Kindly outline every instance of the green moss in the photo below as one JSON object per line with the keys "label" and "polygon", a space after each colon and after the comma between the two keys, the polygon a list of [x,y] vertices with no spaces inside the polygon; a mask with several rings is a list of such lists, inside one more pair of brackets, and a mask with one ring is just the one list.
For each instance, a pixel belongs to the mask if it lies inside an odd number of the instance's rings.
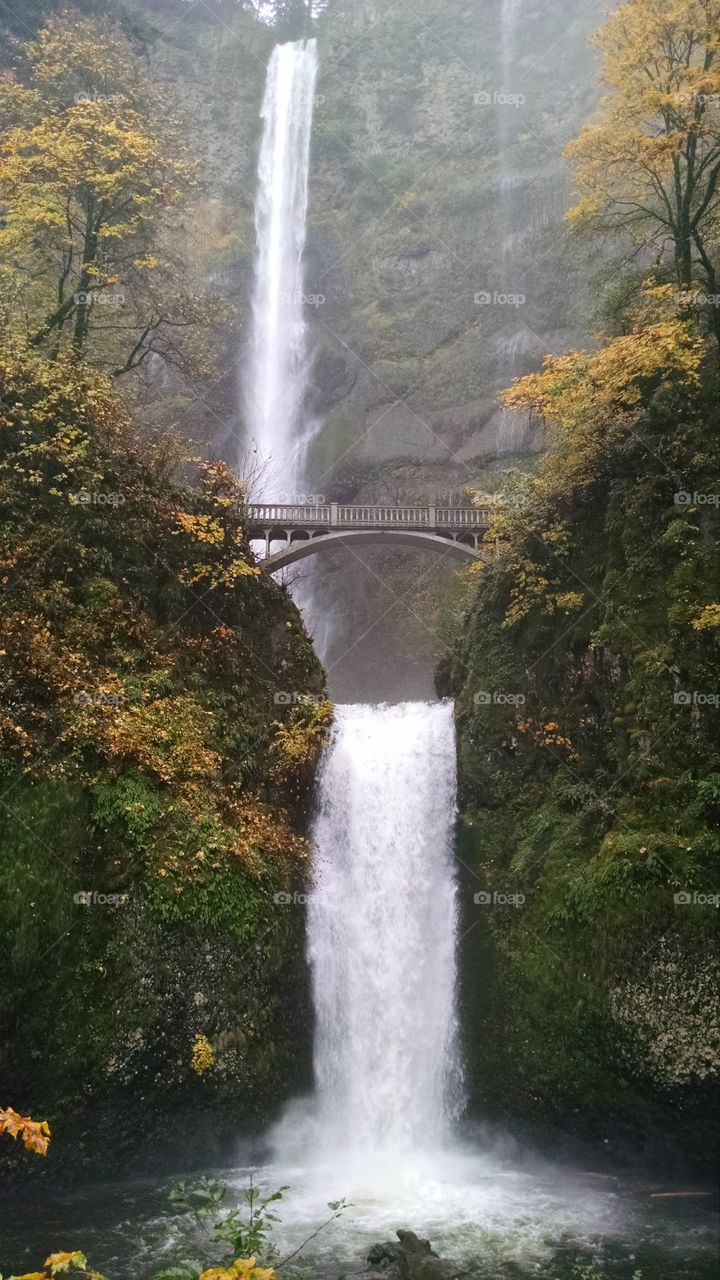
{"label": "green moss", "polygon": [[[720,1060],[710,1008],[715,969],[716,894],[720,880],[719,808],[720,720],[714,702],[693,703],[692,691],[716,691],[718,639],[692,625],[707,603],[720,598],[720,524],[676,506],[668,473],[695,476],[692,488],[713,493],[720,458],[711,428],[719,399],[710,361],[700,390],[649,395],[638,432],[601,456],[597,474],[574,490],[564,484],[561,460],[541,470],[547,520],[535,527],[532,479],[513,488],[525,514],[509,535],[509,548],[447,620],[451,649],[440,674],[441,690],[456,697],[466,941],[464,960],[474,1101],[479,1110],[567,1124],[585,1134],[601,1134],[620,1124],[640,1137],[659,1127],[700,1160],[709,1160],[717,1137],[707,1100]],[[533,598],[521,619],[508,621],[514,586],[536,582],[535,573],[584,594],[582,609],[570,617]],[[476,889],[523,895],[519,908],[474,905]],[[553,526],[549,512],[568,533],[559,555],[547,553]],[[520,706],[476,697],[483,690],[522,695]],[[690,706],[676,694],[691,690]]]}

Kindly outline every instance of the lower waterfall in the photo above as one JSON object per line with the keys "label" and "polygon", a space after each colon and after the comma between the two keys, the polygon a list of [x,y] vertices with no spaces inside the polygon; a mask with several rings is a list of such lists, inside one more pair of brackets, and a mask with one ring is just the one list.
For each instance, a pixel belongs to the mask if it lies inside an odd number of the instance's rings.
{"label": "lower waterfall", "polygon": [[315,1072],[320,1142],[328,1149],[398,1153],[441,1145],[461,1097],[456,1011],[457,894],[452,848],[456,803],[456,779],[453,710],[451,703],[408,703],[400,706],[338,706],[334,731],[321,771],[319,809],[313,828],[313,885],[308,905],[308,945],[315,1012]]}
{"label": "lower waterfall", "polygon": [[[456,760],[452,703],[337,706],[334,728],[319,773],[317,811],[312,830],[312,879],[307,901],[307,942],[314,1010],[314,1094],[291,1102],[269,1136],[269,1164],[252,1171],[261,1186],[292,1188],[280,1212],[279,1239],[283,1250],[292,1253],[327,1215],[328,1205],[345,1196],[349,1203],[340,1220],[312,1239],[312,1274],[319,1280],[334,1280],[345,1270],[354,1271],[369,1246],[406,1227],[430,1238],[440,1254],[539,1267],[546,1257],[548,1230],[586,1245],[596,1232],[624,1230],[617,1200],[573,1173],[531,1158],[526,1168],[518,1148],[453,1124],[464,1103],[458,1023],[459,894],[453,849],[456,808]],[[247,1185],[248,1170],[237,1174],[237,1188]],[[476,922],[481,928],[488,908],[479,907]],[[511,1274],[503,1269],[482,1271],[483,1276]]]}

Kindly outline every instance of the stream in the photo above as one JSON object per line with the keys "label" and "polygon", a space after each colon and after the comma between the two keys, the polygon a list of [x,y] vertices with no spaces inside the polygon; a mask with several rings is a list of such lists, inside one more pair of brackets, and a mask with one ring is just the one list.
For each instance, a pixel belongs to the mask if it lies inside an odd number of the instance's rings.
{"label": "stream", "polygon": [[[709,1280],[717,1276],[717,1217],[709,1197],[665,1198],[667,1187],[658,1179],[630,1179],[568,1169],[542,1161],[458,1149],[451,1155],[439,1153],[406,1161],[402,1167],[378,1160],[367,1170],[273,1165],[213,1170],[239,1197],[251,1178],[266,1191],[289,1183],[275,1237],[283,1254],[290,1252],[329,1217],[327,1202],[345,1195],[352,1205],[340,1219],[320,1234],[296,1262],[310,1276],[337,1280],[346,1271],[361,1270],[368,1247],[404,1226],[428,1237],[439,1254],[470,1264],[481,1280],[533,1277],[579,1280],[596,1273],[606,1280],[630,1280],[638,1270],[644,1280]],[[4,1275],[33,1268],[52,1250],[80,1248],[108,1280],[146,1280],[156,1270],[178,1260],[173,1229],[189,1226],[169,1213],[167,1195],[172,1179],[91,1187],[71,1194],[27,1198],[14,1202],[2,1230]]]}

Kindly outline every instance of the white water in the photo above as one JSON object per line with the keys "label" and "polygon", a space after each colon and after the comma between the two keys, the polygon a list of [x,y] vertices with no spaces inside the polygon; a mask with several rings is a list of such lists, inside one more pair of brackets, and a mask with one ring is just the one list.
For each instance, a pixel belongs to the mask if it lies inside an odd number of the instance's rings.
{"label": "white water", "polygon": [[[501,250],[500,261],[503,271],[511,271],[514,259],[515,237],[517,233],[518,213],[514,206],[515,193],[514,189],[513,152],[515,140],[521,129],[522,108],[504,105],[499,108],[499,197],[501,224]],[[508,95],[517,94],[525,86],[519,83],[518,66],[518,39],[521,16],[522,0],[502,0],[500,15],[501,30],[500,37],[500,80],[503,92]],[[506,291],[512,292],[511,285],[504,281]]]}
{"label": "white water", "polygon": [[369,1245],[405,1226],[428,1236],[447,1255],[537,1265],[564,1236],[587,1243],[594,1232],[615,1234],[623,1218],[614,1195],[598,1193],[588,1181],[543,1168],[523,1168],[492,1150],[472,1151],[452,1130],[462,1099],[456,1016],[456,953],[458,942],[458,896],[453,855],[456,785],[453,707],[447,703],[336,707],[336,723],[319,776],[319,808],[312,830],[313,874],[307,909],[308,948],[314,1003],[315,1096],[291,1106],[273,1134],[274,1163],[254,1173],[264,1187],[288,1183],[291,1188],[278,1231],[283,1249],[292,1250],[327,1213],[326,1202],[345,1196],[353,1207],[312,1245],[314,1274],[337,1276],[340,1262],[358,1265]]}
{"label": "white water", "polygon": [[[574,1258],[581,1250],[600,1255],[607,1241],[630,1255],[634,1242],[646,1229],[636,1215],[632,1198],[614,1178],[557,1168],[515,1150],[473,1149],[452,1130],[461,1099],[456,1017],[457,887],[452,854],[456,799],[454,724],[452,704],[411,703],[397,706],[341,706],[320,773],[320,803],[313,829],[313,875],[307,910],[308,944],[315,1011],[315,1094],[291,1107],[274,1132],[274,1162],[251,1172],[264,1189],[286,1184],[291,1188],[278,1211],[277,1241],[282,1253],[290,1253],[328,1217],[327,1203],[345,1197],[350,1203],[340,1220],[311,1240],[305,1260],[318,1280],[361,1269],[371,1243],[391,1238],[400,1226],[430,1238],[441,1255],[478,1266],[483,1280],[507,1274],[534,1275],[561,1249]],[[246,1186],[250,1170],[236,1171],[236,1188]]]}
{"label": "white water", "polygon": [[[250,355],[243,377],[246,427],[248,479],[254,500],[291,504],[304,502],[309,488],[306,472],[307,449],[319,424],[307,414],[307,395],[311,363],[306,316],[305,252],[311,139],[318,61],[315,39],[276,45],[269,60],[262,111],[263,129],[259,159],[255,217],[257,246],[252,304],[252,337]],[[332,629],[327,610],[317,609],[311,570],[294,581],[293,594],[322,661],[326,654]]]}
{"label": "white water", "polygon": [[303,415],[308,375],[304,264],[311,131],[318,61],[315,39],[276,46],[270,58],[261,115],[264,123],[258,170],[258,189],[255,210],[257,249],[252,307],[252,346],[244,383],[247,434],[256,460],[255,497],[276,501],[297,501],[302,482],[303,455],[308,431]]}
{"label": "white water", "polygon": [[459,1076],[455,1010],[457,909],[452,847],[456,792],[453,711],[450,703],[337,707],[335,733],[320,775],[320,810],[313,829],[313,886],[308,909],[308,943],[315,1011],[315,1068],[321,1143],[327,1152],[342,1150],[373,1158],[386,1151],[397,1157],[438,1146],[446,1136],[458,1099]]}
{"label": "white water", "polygon": [[319,1275],[354,1255],[359,1259],[372,1241],[389,1237],[398,1226],[411,1227],[460,1256],[493,1246],[505,1259],[542,1258],[549,1222],[557,1235],[607,1227],[616,1217],[615,1205],[580,1183],[565,1188],[556,1174],[522,1172],[491,1153],[462,1149],[452,1128],[462,1101],[456,1013],[457,888],[453,856],[456,785],[453,707],[447,703],[336,707],[336,723],[319,776],[319,808],[312,830],[313,874],[307,909],[308,946],[315,1016],[315,1096],[290,1107],[274,1134],[275,1159],[271,1167],[257,1172],[264,1185],[286,1181],[293,1190],[283,1210],[282,1247],[294,1247],[310,1223],[320,1221],[326,1201],[346,1195],[354,1208],[312,1248]]}

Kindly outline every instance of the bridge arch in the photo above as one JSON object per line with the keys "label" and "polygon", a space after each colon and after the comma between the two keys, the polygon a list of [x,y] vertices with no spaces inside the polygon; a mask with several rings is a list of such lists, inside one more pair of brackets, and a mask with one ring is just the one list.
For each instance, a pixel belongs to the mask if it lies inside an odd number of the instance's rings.
{"label": "bridge arch", "polygon": [[269,572],[275,572],[325,550],[344,546],[349,547],[372,544],[399,544],[436,552],[450,559],[468,564],[486,558],[481,549],[471,543],[433,533],[416,530],[387,530],[368,529],[364,530],[339,530],[335,532],[320,532],[300,538],[295,532],[292,541],[288,541],[282,549],[263,558],[260,562],[260,567]]}

